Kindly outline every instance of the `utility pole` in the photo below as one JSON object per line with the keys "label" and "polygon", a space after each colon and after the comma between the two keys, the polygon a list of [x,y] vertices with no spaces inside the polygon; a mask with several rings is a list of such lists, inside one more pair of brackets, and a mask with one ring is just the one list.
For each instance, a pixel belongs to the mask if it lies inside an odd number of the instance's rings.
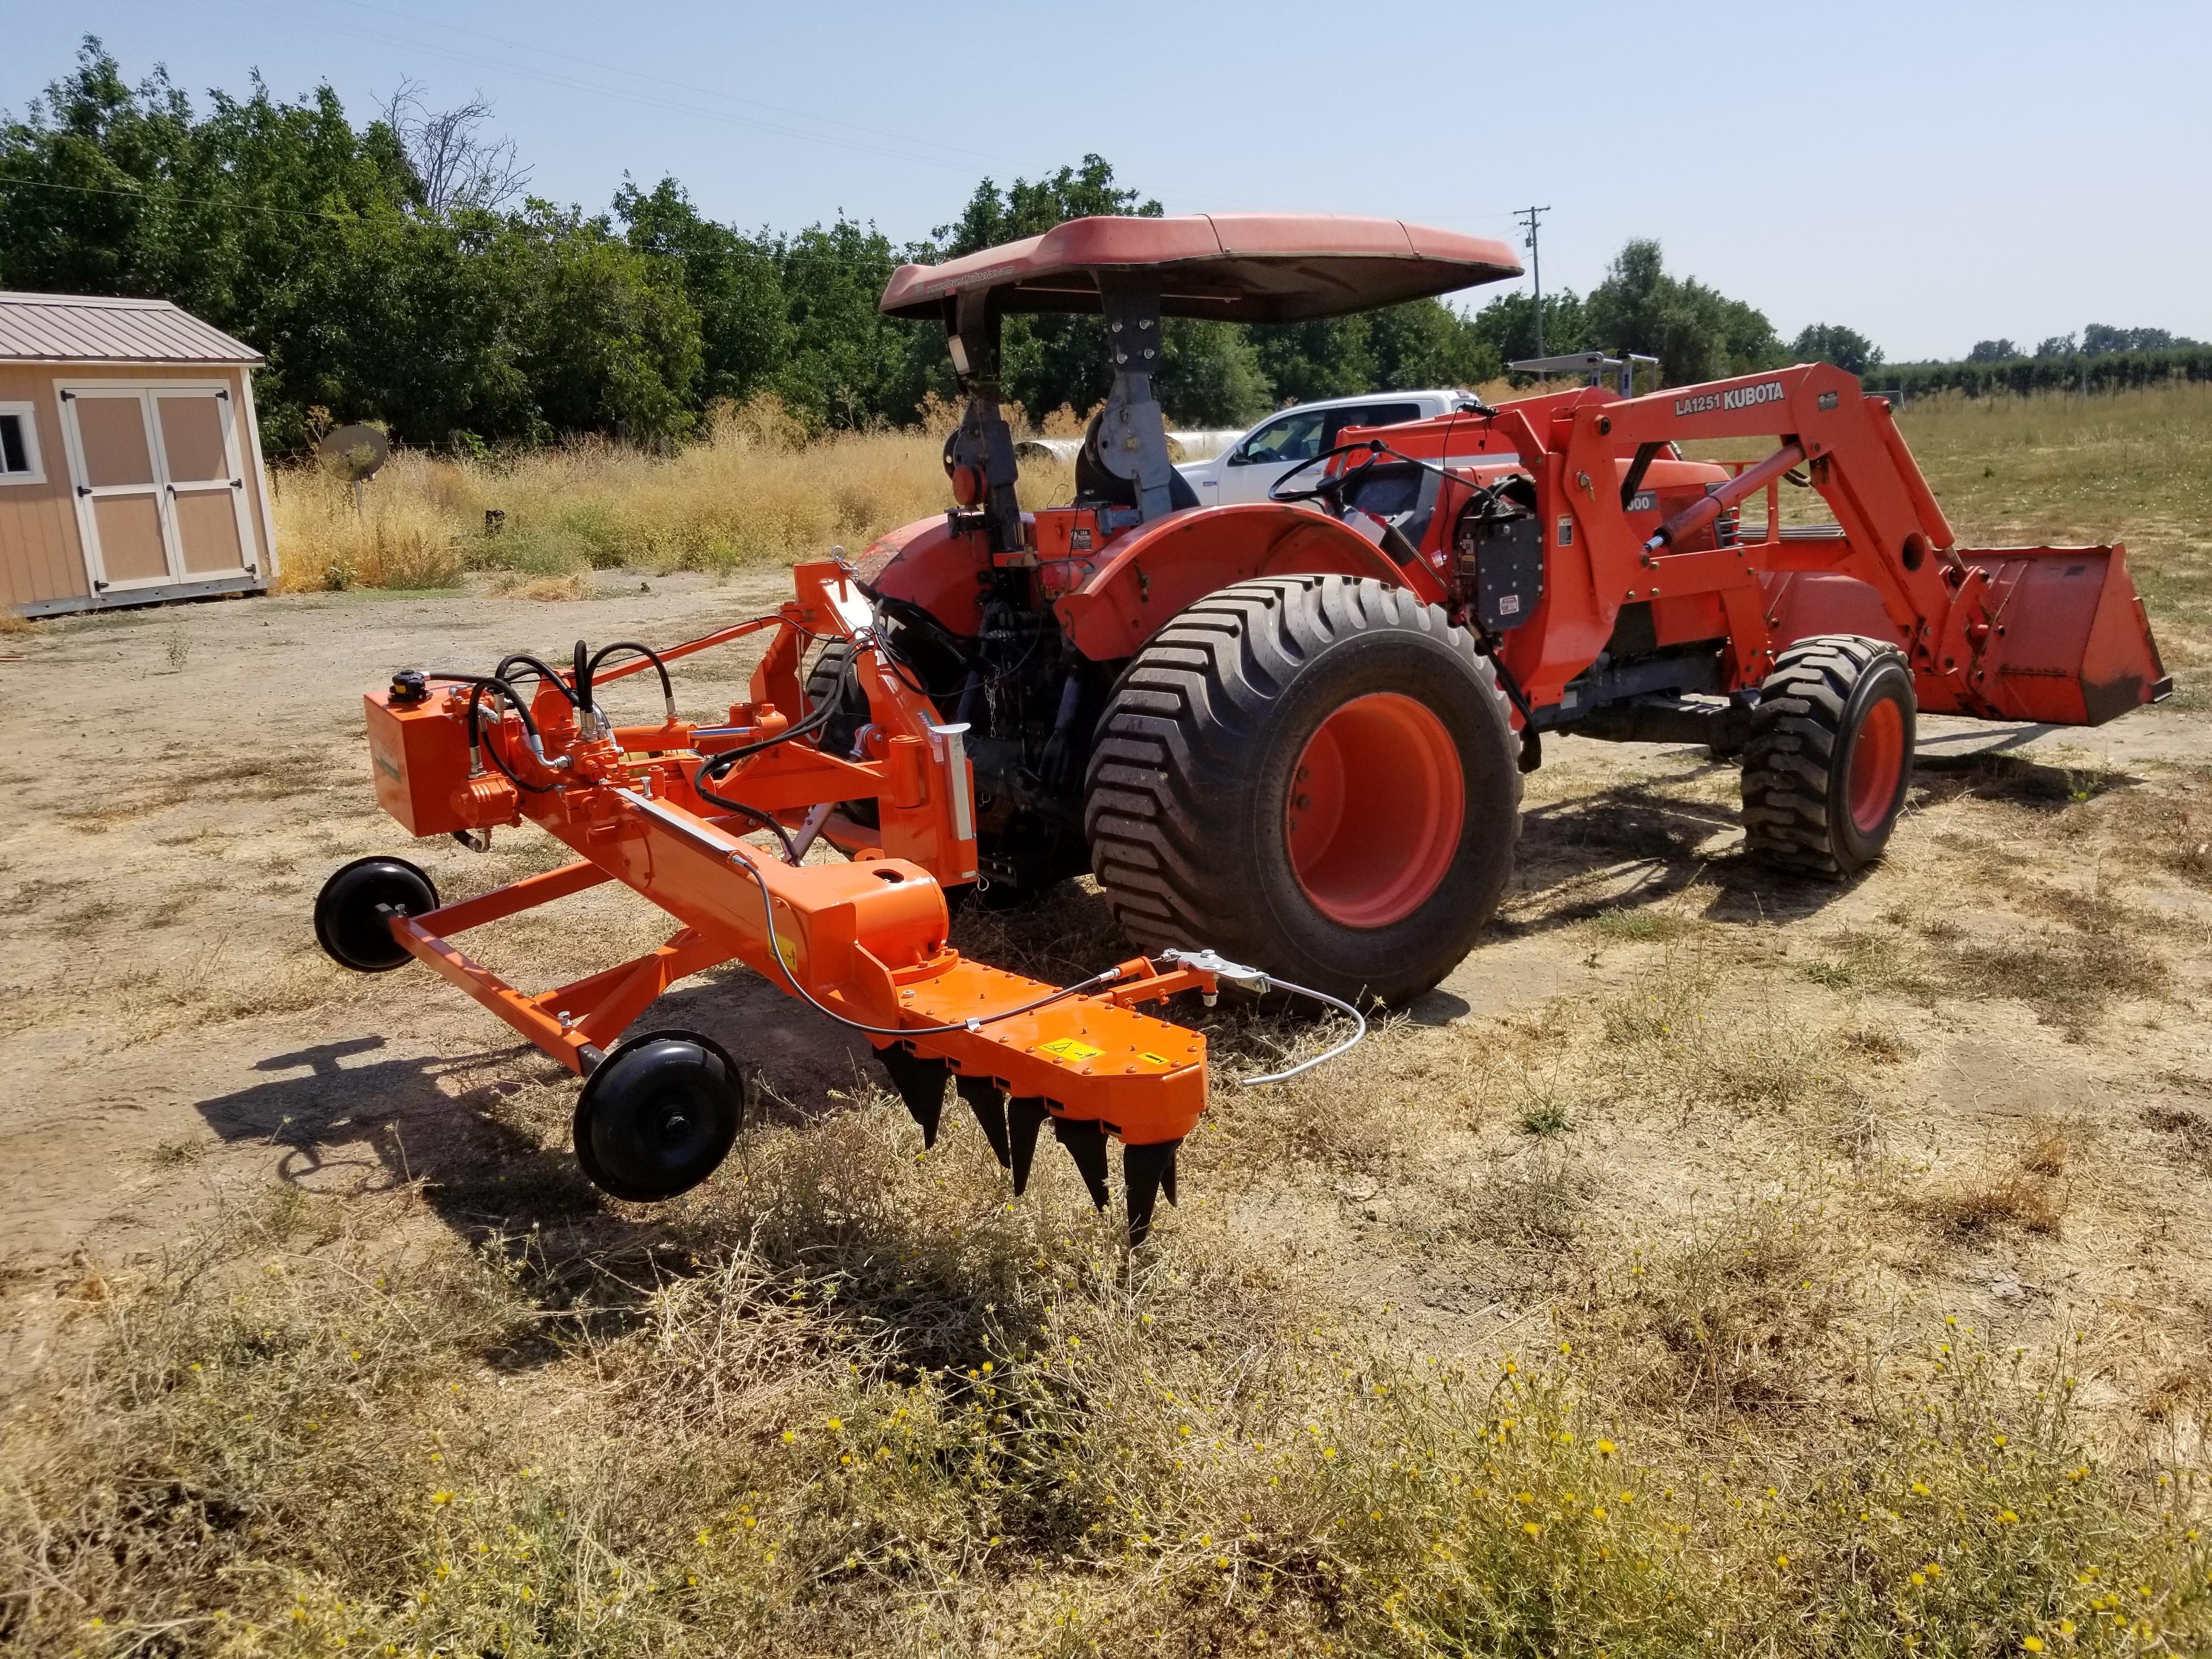
{"label": "utility pole", "polygon": [[1531,271],[1534,294],[1535,356],[1540,357],[1545,355],[1542,328],[1540,268],[1538,239],[1538,228],[1541,214],[1552,210],[1548,204],[1541,207],[1533,205],[1513,216],[1527,231],[1523,244],[1531,252]]}

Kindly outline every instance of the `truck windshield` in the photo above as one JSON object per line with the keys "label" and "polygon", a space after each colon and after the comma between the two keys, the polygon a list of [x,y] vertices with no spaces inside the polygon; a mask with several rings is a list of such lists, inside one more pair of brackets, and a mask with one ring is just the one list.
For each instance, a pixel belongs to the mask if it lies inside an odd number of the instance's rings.
{"label": "truck windshield", "polygon": [[1319,410],[1291,411],[1263,427],[1249,439],[1231,459],[1240,465],[1310,460],[1320,453],[1323,412]]}

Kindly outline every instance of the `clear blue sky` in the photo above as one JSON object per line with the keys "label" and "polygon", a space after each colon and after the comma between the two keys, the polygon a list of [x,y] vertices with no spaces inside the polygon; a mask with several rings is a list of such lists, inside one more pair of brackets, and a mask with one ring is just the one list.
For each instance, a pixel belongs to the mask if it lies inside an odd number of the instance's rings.
{"label": "clear blue sky", "polygon": [[1546,4],[1096,3],[583,3],[581,0],[205,0],[189,7],[145,0],[6,1],[0,106],[17,112],[70,64],[81,33],[100,33],[133,78],[161,62],[191,94],[244,88],[253,68],[288,98],[327,79],[360,118],[405,75],[440,105],[484,93],[534,168],[538,192],[602,209],[626,172],[645,185],[672,173],[712,216],[793,228],[844,210],[902,241],[951,217],[981,175],[1035,174],[1095,150],[1171,211],[1261,207],[1386,214],[1507,238],[1517,205],[1546,203],[1545,283],[1588,289],[1625,237],[1659,237],[1670,266],[1762,307],[1786,337],[1809,320],[1849,322],[1899,358],[1957,356],[1984,335],[2033,341],[2094,321],[2212,335],[2212,3],[1889,3]]}

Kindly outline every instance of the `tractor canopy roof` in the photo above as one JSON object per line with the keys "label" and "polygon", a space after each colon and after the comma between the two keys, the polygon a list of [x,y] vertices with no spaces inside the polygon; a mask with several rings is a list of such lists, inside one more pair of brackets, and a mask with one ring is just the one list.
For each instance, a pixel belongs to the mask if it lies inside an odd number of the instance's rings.
{"label": "tractor canopy roof", "polygon": [[1097,272],[1157,278],[1162,313],[1246,322],[1293,322],[1369,309],[1518,276],[1523,268],[1504,244],[1390,219],[1328,215],[1229,214],[1153,217],[1095,216],[1066,222],[1042,234],[933,265],[905,264],[895,273],[880,302],[884,313],[921,319],[942,316],[945,300],[966,293],[1000,289],[1006,312],[1080,313],[1101,310]]}

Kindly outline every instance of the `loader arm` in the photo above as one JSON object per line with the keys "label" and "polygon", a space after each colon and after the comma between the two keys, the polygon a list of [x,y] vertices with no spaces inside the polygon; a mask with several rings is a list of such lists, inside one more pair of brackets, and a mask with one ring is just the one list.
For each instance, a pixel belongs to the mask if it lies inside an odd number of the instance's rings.
{"label": "loader arm", "polygon": [[[1542,603],[1499,643],[1499,659],[1525,690],[1540,724],[1563,723],[1578,713],[1572,691],[1610,646],[1619,654],[1625,610],[1650,606],[1648,636],[1659,641],[1712,640],[1722,651],[1721,690],[1755,689],[1793,640],[1826,633],[1863,634],[1895,645],[1907,656],[1922,708],[1990,719],[2094,726],[2171,690],[2120,546],[1962,548],[1883,399],[1833,366],[1814,363],[1625,398],[1597,387],[1517,401],[1491,415],[1453,416],[1424,442],[1413,428],[1393,429],[1392,446],[1432,456],[1510,450],[1535,484],[1546,552]],[[1771,446],[1760,459],[1717,469],[1700,496],[1664,518],[1632,514],[1624,488],[1672,444],[1756,438]],[[1829,526],[1784,526],[1778,495],[1784,482],[1808,483],[1834,515]],[[1436,516],[1431,562],[1443,564],[1451,507],[1471,493],[1463,489]]]}

